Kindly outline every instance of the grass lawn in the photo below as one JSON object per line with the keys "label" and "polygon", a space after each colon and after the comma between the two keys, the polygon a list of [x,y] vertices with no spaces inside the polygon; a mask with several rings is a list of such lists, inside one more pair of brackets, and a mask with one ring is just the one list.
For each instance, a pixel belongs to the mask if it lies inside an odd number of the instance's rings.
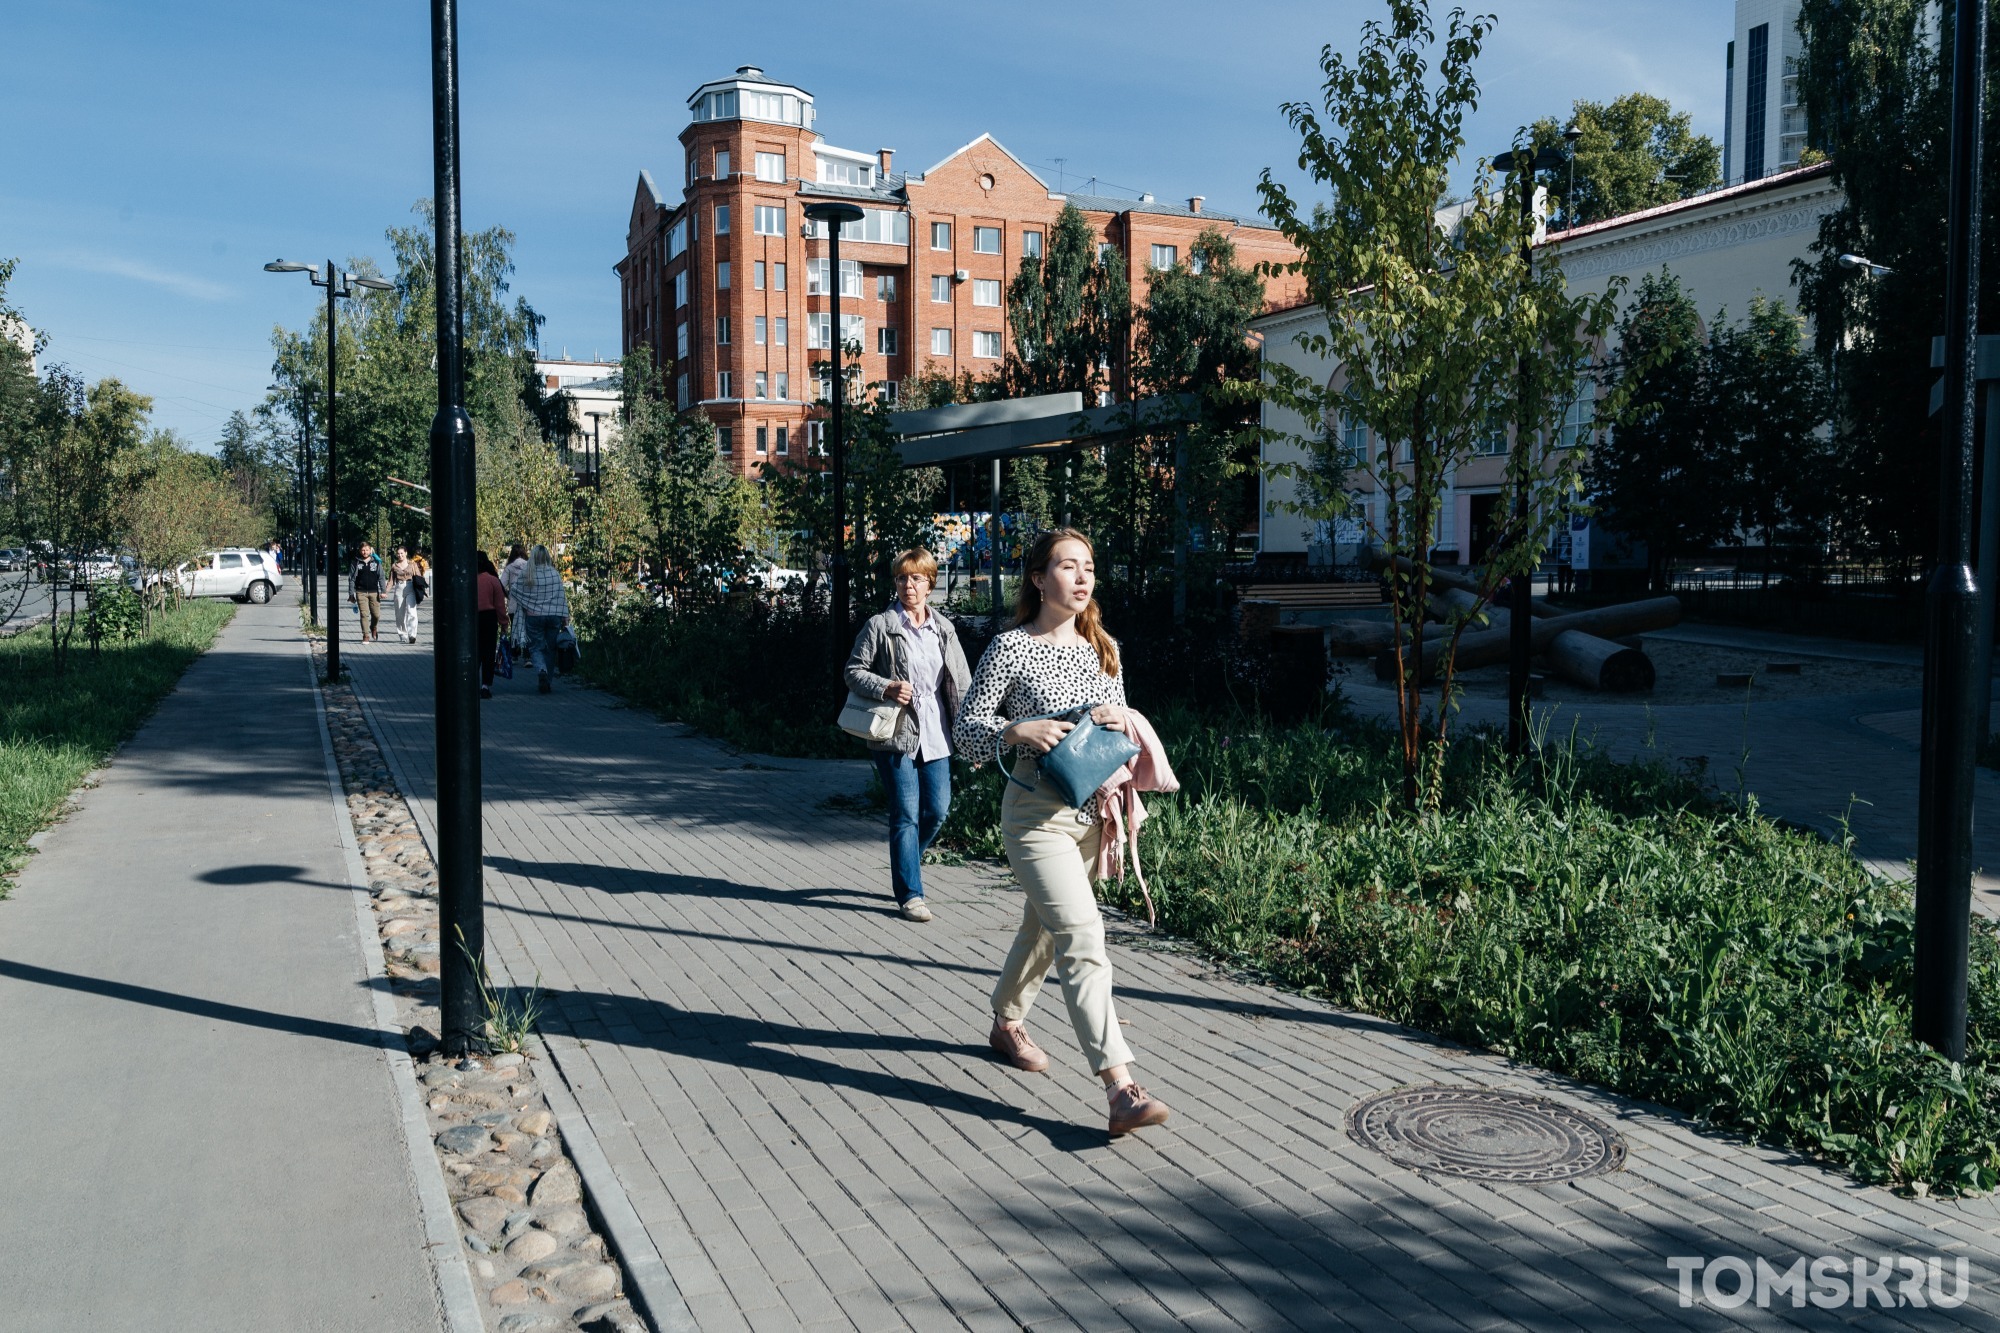
{"label": "grass lawn", "polygon": [[[155,616],[152,629],[131,640],[105,643],[95,655],[78,639],[62,677],[52,673],[50,631],[44,625],[0,641],[0,876],[12,874],[27,857],[27,840],[57,817],[74,789],[132,735],[187,668],[209,646],[235,610],[228,602],[200,599]],[[9,891],[9,880],[0,877],[0,898]]]}

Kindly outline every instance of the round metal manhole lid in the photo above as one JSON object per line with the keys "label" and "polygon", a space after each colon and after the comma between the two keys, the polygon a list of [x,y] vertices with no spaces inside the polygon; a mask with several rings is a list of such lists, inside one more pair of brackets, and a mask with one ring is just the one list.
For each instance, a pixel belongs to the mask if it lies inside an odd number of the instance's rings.
{"label": "round metal manhole lid", "polygon": [[1366,1098],[1348,1112],[1347,1131],[1354,1140],[1411,1169],[1498,1183],[1551,1184],[1622,1169],[1628,1149],[1616,1131],[1589,1115],[1544,1098],[1483,1088],[1430,1085],[1392,1090]]}

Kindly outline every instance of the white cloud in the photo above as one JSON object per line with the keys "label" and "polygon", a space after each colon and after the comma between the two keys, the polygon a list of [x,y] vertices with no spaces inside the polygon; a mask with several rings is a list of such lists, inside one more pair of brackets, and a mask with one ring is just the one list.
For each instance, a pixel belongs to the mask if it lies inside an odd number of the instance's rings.
{"label": "white cloud", "polygon": [[168,269],[117,256],[94,254],[69,253],[50,257],[47,262],[54,266],[125,278],[158,286],[187,298],[209,302],[218,302],[230,299],[235,294],[230,287]]}

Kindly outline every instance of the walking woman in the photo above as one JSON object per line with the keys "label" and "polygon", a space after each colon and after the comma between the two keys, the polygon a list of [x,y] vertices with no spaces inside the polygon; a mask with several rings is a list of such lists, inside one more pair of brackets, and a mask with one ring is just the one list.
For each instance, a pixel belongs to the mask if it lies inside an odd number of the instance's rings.
{"label": "walking woman", "polygon": [[1117,645],[1102,627],[1094,590],[1094,552],[1087,538],[1073,529],[1056,529],[1039,537],[1028,552],[1012,628],[996,637],[983,656],[953,730],[958,753],[972,763],[1016,757],[1002,804],[1002,831],[1009,863],[1026,896],[1022,922],[992,995],[994,1021],[988,1042],[1003,1060],[1026,1072],[1046,1071],[1050,1061],[1023,1025],[1052,960],[1078,1041],[1109,1092],[1109,1129],[1113,1136],[1166,1121],[1170,1111],[1130,1077],[1131,1059],[1113,1004],[1113,981],[1103,922],[1089,879],[1102,834],[1094,811],[1070,807],[1055,781],[1041,777],[1036,758],[1054,748],[1075,724],[1064,720],[1033,720],[1050,713],[1085,711],[1100,726],[1124,732],[1126,698]]}
{"label": "walking woman", "polygon": [[921,858],[944,823],[950,804],[950,731],[971,676],[952,621],[928,608],[938,566],[930,552],[915,547],[900,554],[892,567],[896,598],[888,609],[868,619],[857,637],[845,670],[847,688],[863,696],[904,705],[889,741],[868,744],[890,802],[890,854],[892,891],[904,918],[920,923],[932,920],[921,880]]}
{"label": "walking woman", "polygon": [[499,637],[506,625],[507,618],[505,593],[493,564],[484,551],[477,552],[477,627],[481,682],[480,698],[492,698],[492,685],[496,673]]}
{"label": "walking woman", "polygon": [[422,569],[405,548],[397,547],[391,571],[393,581],[395,620],[399,642],[415,644],[418,633],[418,590]]}
{"label": "walking woman", "polygon": [[527,574],[531,564],[525,544],[515,543],[511,547],[499,578],[510,602],[509,611],[513,626],[513,645],[516,657],[525,657],[527,619],[513,602],[516,586]]}
{"label": "walking woman", "polygon": [[531,549],[529,569],[515,583],[513,591],[517,614],[526,618],[528,644],[538,671],[537,690],[543,694],[551,693],[551,677],[558,673],[558,637],[569,621],[569,610],[560,571],[555,567],[546,546],[538,544]]}

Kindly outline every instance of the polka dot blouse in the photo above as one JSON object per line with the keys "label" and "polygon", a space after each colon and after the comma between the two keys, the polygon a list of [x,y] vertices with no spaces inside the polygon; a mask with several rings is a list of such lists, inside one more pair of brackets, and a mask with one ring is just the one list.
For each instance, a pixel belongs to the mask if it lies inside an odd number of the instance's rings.
{"label": "polka dot blouse", "polygon": [[1000,736],[1014,720],[1104,703],[1126,706],[1122,675],[1109,677],[1102,670],[1096,650],[1088,644],[1054,644],[1033,636],[1024,626],[998,634],[984,653],[957,716],[952,736],[959,756],[971,763],[994,761],[1015,748],[1001,743]]}

